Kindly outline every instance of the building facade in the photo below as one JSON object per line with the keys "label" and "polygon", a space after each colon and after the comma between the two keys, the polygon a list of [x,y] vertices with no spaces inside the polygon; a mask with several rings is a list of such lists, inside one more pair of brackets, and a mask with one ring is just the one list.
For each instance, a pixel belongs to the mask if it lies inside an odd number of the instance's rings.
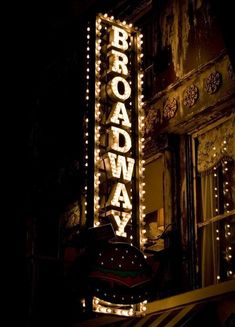
{"label": "building facade", "polygon": [[[83,309],[82,298],[86,297],[86,285],[90,262],[84,254],[87,221],[85,217],[85,195],[83,191],[85,172],[85,77],[87,21],[92,21],[99,11],[139,27],[143,36],[143,55],[145,131],[144,149],[145,169],[146,242],[144,248],[147,263],[152,271],[151,291],[147,292],[146,314],[182,308],[190,304],[209,302],[208,319],[222,326],[228,325],[234,313],[235,239],[235,147],[234,125],[235,121],[235,60],[232,30],[231,5],[208,1],[163,1],[139,0],[132,4],[124,0],[107,5],[92,0],[87,6],[78,2],[70,2],[66,17],[48,16],[46,22],[40,24],[35,44],[35,53],[40,47],[40,54],[34,54],[33,72],[35,76],[33,80],[31,109],[28,127],[28,182],[25,192],[27,196],[26,207],[24,211],[26,249],[25,254],[26,286],[26,320],[29,326],[36,326],[57,320],[67,326],[77,321],[92,308]],[[204,322],[202,314],[198,321]]]}

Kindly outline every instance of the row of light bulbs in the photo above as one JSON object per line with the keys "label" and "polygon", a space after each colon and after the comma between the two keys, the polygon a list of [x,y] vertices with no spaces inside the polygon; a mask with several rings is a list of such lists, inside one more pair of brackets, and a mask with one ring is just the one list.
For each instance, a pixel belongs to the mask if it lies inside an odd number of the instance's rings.
{"label": "row of light bulbs", "polygon": [[121,304],[117,304],[115,308],[115,305],[109,302],[102,300],[101,301],[98,297],[94,297],[93,300],[93,307],[96,309],[93,311],[100,313],[113,314],[125,316],[129,316],[129,317],[134,315],[142,315],[147,309],[146,305],[148,301],[143,301],[137,305],[138,304],[133,304],[121,307],[120,308]]}
{"label": "row of light bulbs", "polygon": [[[230,268],[230,264],[232,257],[232,248],[230,244],[230,237],[231,235],[230,224],[225,224],[224,228],[225,236],[226,241],[225,258],[228,264],[227,271],[227,277],[229,278],[233,275],[233,271]],[[228,166],[227,167],[228,161],[224,160],[222,164],[222,169],[223,175],[225,179],[223,183],[223,193],[224,195],[228,194],[229,190],[229,183],[227,180]],[[218,209],[219,201],[219,188],[215,183],[214,192],[214,196],[216,201],[215,214],[218,215],[219,213],[219,207]],[[230,206],[231,204],[227,200],[224,204],[224,213],[229,214],[230,212]],[[227,142],[225,138],[221,145],[222,149],[222,153],[227,151]],[[220,242],[220,230],[216,228],[216,240]],[[215,182],[217,182],[218,175],[217,174],[217,169],[218,168],[214,167],[214,172]],[[221,277],[218,273],[217,278],[218,283],[221,279]],[[216,147],[214,145],[213,150],[216,151]],[[214,153],[214,158],[216,155],[216,153]]]}
{"label": "row of light bulbs", "polygon": [[133,27],[133,25],[132,23],[128,24],[124,19],[124,21],[116,20],[114,22],[114,16],[110,16],[107,13],[103,14],[99,14],[97,19],[100,24],[102,21],[110,23],[115,23],[119,26],[126,29],[130,31],[136,30],[137,32],[138,28],[139,27]]}
{"label": "row of light bulbs", "polygon": [[100,162],[100,130],[101,104],[100,102],[101,84],[100,78],[101,62],[100,56],[101,52],[101,37],[100,39],[102,26],[100,23],[100,18],[96,18],[96,43],[95,56],[96,60],[95,65],[95,145],[94,168],[94,222],[95,226],[99,226],[99,210],[100,208],[99,203],[100,199],[99,196],[100,174],[99,170]]}
{"label": "row of light bulbs", "polygon": [[[230,278],[233,274],[233,272],[231,268],[232,255],[231,238],[231,228],[230,224],[225,224],[224,229],[226,242],[225,257],[225,258],[227,262],[227,277]],[[225,178],[225,180],[223,184],[223,191],[224,195],[227,195],[229,191],[229,183],[226,179],[228,178]],[[223,165],[223,172],[224,176],[227,176],[228,170],[228,161],[226,160],[224,160]],[[224,212],[229,213],[230,211],[230,209],[231,203],[227,202],[225,202],[224,205]],[[224,149],[222,150],[226,151],[227,150],[226,143],[227,143],[225,139],[224,141]]]}
{"label": "row of light bulbs", "polygon": [[88,150],[89,144],[89,115],[90,95],[90,49],[90,30],[91,30],[90,26],[87,26],[87,37],[86,44],[87,46],[86,51],[87,49],[86,56],[86,77],[85,75],[86,81],[85,104],[86,109],[85,116],[85,174],[86,174],[84,190],[85,197],[84,206],[85,206],[84,213],[84,221],[86,221],[87,217],[87,204],[88,206],[87,199],[87,195],[88,187],[87,183],[88,181],[89,161],[89,154]]}

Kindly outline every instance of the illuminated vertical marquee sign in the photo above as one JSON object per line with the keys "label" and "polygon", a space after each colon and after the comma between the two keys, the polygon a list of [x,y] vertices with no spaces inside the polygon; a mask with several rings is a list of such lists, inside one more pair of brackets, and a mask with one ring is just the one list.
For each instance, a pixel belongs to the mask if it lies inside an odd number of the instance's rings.
{"label": "illuminated vertical marquee sign", "polygon": [[[113,17],[99,14],[96,19],[95,48],[95,76],[94,81],[95,85],[94,114],[94,174],[93,225],[97,226],[111,222],[117,236],[122,237],[124,241],[143,249],[145,241],[144,216],[144,163],[142,159],[144,126],[144,118],[142,88],[142,83],[143,74],[141,70],[142,53],[142,35],[137,29],[125,22],[115,21]],[[87,68],[88,72],[92,69]],[[86,49],[90,50],[90,46]]]}
{"label": "illuminated vertical marquee sign", "polygon": [[142,36],[138,30],[123,22],[116,21],[111,17],[99,15],[96,20],[96,43],[95,64],[96,68],[95,81],[95,95],[94,158],[94,226],[111,222],[114,228],[116,235],[124,238],[124,240],[142,248],[144,241],[143,215],[144,207],[143,172],[144,168],[142,159],[144,118],[143,113],[142,91],[141,52]]}
{"label": "illuminated vertical marquee sign", "polygon": [[[116,234],[120,241],[128,243],[137,247],[143,251],[146,240],[145,236],[144,215],[144,161],[142,157],[144,146],[144,115],[142,90],[143,76],[141,65],[143,55],[141,51],[142,47],[142,35],[138,29],[129,24],[115,20],[107,14],[96,16],[95,27],[92,22],[87,28],[86,43],[87,47],[86,60],[86,89],[85,104],[86,110],[84,122],[85,130],[85,166],[86,185],[84,186],[83,219],[90,226],[98,226],[111,223]],[[132,315],[138,312],[144,312],[146,301],[128,305],[126,300],[121,304],[114,305],[104,301],[105,293],[103,300],[93,297],[93,311],[106,312],[124,315]]]}

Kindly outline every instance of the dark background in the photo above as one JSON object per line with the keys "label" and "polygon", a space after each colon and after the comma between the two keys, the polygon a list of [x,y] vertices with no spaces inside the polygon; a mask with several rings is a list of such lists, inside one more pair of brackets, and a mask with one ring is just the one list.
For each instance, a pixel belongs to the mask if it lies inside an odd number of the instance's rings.
{"label": "dark background", "polygon": [[[2,121],[4,148],[3,161],[6,167],[2,172],[6,184],[3,189],[6,213],[2,219],[7,222],[7,227],[3,230],[7,240],[7,261],[3,261],[8,277],[6,302],[9,309],[8,326],[11,326],[10,320],[14,319],[22,327],[28,310],[28,289],[24,258],[25,251],[26,226],[29,217],[41,218],[41,227],[45,232],[44,225],[47,230],[39,246],[41,253],[45,255],[54,255],[58,249],[54,247],[53,236],[56,240],[55,222],[66,206],[80,195],[81,168],[80,160],[82,152],[80,140],[82,139],[82,95],[77,91],[82,89],[82,65],[83,61],[82,52],[83,28],[91,12],[106,7],[119,1],[114,1],[100,5],[100,1],[81,2],[71,1],[40,1],[11,4],[7,7],[3,33],[6,38],[6,45],[3,51],[7,58],[1,62],[6,74],[3,79],[4,106],[1,113],[8,119]],[[43,326],[63,323],[63,309],[66,302],[62,295],[63,287],[57,289],[63,272],[55,265],[42,266],[41,274],[47,275],[46,282],[40,286],[40,296],[43,301],[39,314],[45,320],[37,322]],[[234,23],[232,1],[214,1],[216,12],[233,67],[235,62],[234,47]],[[89,10],[89,2],[92,6]]]}

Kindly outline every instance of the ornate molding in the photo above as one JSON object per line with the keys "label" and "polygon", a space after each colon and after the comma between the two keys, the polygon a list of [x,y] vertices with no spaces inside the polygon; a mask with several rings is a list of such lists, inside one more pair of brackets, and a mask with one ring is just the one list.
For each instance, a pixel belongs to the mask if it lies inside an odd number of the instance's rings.
{"label": "ornate molding", "polygon": [[235,74],[233,70],[233,68],[231,64],[232,63],[229,63],[227,69],[229,78],[234,81],[235,79]]}
{"label": "ornate molding", "polygon": [[212,94],[216,92],[218,90],[222,83],[222,76],[220,72],[216,71],[214,72],[213,72],[206,78],[205,83],[205,90],[208,94]]}
{"label": "ornate molding", "polygon": [[157,123],[157,118],[158,114],[156,109],[152,108],[151,107],[148,111],[147,115],[146,113],[145,128],[145,134],[147,135],[154,131],[155,124]]}
{"label": "ornate molding", "polygon": [[167,119],[168,120],[174,117],[178,108],[178,104],[176,99],[174,98],[167,98],[167,99],[164,105],[163,112],[163,117]]}
{"label": "ornate molding", "polygon": [[170,93],[175,91],[179,89],[180,87],[188,82],[196,79],[201,76],[202,76],[202,74],[216,65],[220,62],[226,59],[226,54],[225,50],[212,60],[206,63],[184,75],[181,79],[179,79],[165,88],[164,90],[158,92],[152,97],[148,100],[148,104],[150,105],[154,105],[159,99],[165,96],[169,96]]}
{"label": "ornate molding", "polygon": [[228,56],[226,55],[217,58],[217,62],[213,61],[214,66],[208,65],[202,67],[192,75],[183,78],[176,84],[170,86],[158,93],[152,98],[145,103],[146,117],[150,109],[157,110],[157,118],[155,113],[149,113],[145,136],[154,138],[156,134],[163,132],[181,133],[183,131],[190,131],[196,128],[196,124],[202,124],[202,120],[207,123],[207,118],[210,120],[216,117],[220,117],[222,113],[230,109],[230,103],[234,103],[235,81],[235,69],[233,72]]}
{"label": "ornate molding", "polygon": [[183,103],[186,107],[190,108],[191,107],[195,104],[199,97],[199,90],[197,86],[193,84],[190,86],[185,90]]}

